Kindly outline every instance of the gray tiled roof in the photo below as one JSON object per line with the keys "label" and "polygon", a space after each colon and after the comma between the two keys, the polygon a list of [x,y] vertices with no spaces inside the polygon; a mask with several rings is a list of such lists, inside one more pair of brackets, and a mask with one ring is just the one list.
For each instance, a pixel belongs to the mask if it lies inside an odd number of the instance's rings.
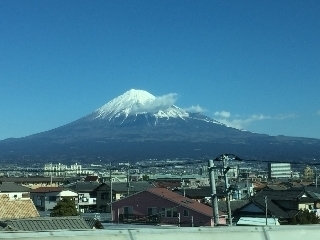
{"label": "gray tiled roof", "polygon": [[2,182],[2,184],[0,186],[0,192],[30,192],[30,188],[25,187],[21,185],[17,184],[13,182]]}
{"label": "gray tiled roof", "polygon": [[88,225],[91,229],[104,229],[104,227],[100,221],[94,218],[90,218],[86,217],[84,219]]}
{"label": "gray tiled roof", "polygon": [[67,230],[86,229],[91,229],[90,227],[83,218],[79,217],[44,217],[42,218],[23,219],[11,220],[1,221],[1,226],[6,225],[6,230],[23,231],[37,231],[56,230],[69,229]]}
{"label": "gray tiled roof", "polygon": [[[130,193],[137,192],[139,192],[150,188],[154,188],[155,186],[147,182],[146,182],[140,181],[142,182],[130,182],[130,187],[129,189]],[[127,186],[128,186],[126,182],[115,182],[117,183],[112,183],[112,187],[113,191],[118,192],[127,192],[128,188]],[[102,184],[98,187],[95,189],[98,189],[104,185],[107,185],[109,189],[110,187],[110,183],[107,182]]]}
{"label": "gray tiled roof", "polygon": [[66,188],[71,189],[77,192],[91,192],[101,184],[97,182],[77,182],[75,183],[70,184],[63,186]]}
{"label": "gray tiled roof", "polygon": [[302,189],[294,188],[290,188],[292,189],[280,190],[270,190],[272,189],[263,190],[258,193],[254,196],[254,198],[258,198],[262,197],[262,198],[266,196],[271,199],[276,200],[294,200],[301,199],[301,197],[305,194],[310,198],[312,198],[308,192],[306,190]]}
{"label": "gray tiled roof", "polygon": [[[233,200],[235,201],[230,201],[230,203],[231,211],[233,212],[242,207],[248,203],[249,203],[249,200]],[[218,201],[218,209],[223,212],[227,212],[227,205],[226,201]]]}

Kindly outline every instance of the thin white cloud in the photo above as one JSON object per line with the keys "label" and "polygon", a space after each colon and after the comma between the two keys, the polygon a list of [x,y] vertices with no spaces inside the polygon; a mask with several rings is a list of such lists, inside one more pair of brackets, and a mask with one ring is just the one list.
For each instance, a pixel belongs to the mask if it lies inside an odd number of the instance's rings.
{"label": "thin white cloud", "polygon": [[317,115],[319,115],[320,117],[320,109],[317,113]]}
{"label": "thin white cloud", "polygon": [[[271,119],[271,117],[270,116],[266,116],[262,114],[258,115],[252,115],[248,117],[243,119],[237,118],[231,119],[230,117],[226,118],[221,118],[215,119],[218,121],[227,125],[228,126],[239,129],[245,129],[249,124],[253,122],[258,121],[269,119]],[[231,114],[230,115],[231,117]]]}
{"label": "thin white cloud", "polygon": [[177,94],[175,93],[171,93],[162,96],[156,97],[154,100],[150,101],[143,105],[136,105],[132,107],[132,112],[130,113],[141,112],[158,112],[159,110],[163,110],[167,109],[173,105],[176,101],[177,97]]}
{"label": "thin white cloud", "polygon": [[188,108],[183,109],[188,112],[195,113],[201,113],[206,111],[205,109],[198,105],[194,106],[192,106]]}
{"label": "thin white cloud", "polygon": [[281,120],[290,119],[288,118],[293,118],[297,117],[297,115],[293,113],[289,114],[279,114],[274,117],[272,118],[274,119]]}
{"label": "thin white cloud", "polygon": [[[241,117],[240,115],[232,115],[230,112],[226,111],[216,111],[214,114],[216,120],[228,126],[233,127],[239,129],[243,129],[247,128],[250,124],[257,121],[268,120],[283,120],[297,117],[297,115],[293,113],[287,114],[279,114],[274,116],[270,116],[262,114],[255,114],[245,117],[246,116]],[[319,110],[319,114],[320,116],[320,112]]]}
{"label": "thin white cloud", "polygon": [[217,111],[214,113],[215,116],[223,118],[229,118],[231,115],[231,113],[227,111],[219,111],[221,112]]}

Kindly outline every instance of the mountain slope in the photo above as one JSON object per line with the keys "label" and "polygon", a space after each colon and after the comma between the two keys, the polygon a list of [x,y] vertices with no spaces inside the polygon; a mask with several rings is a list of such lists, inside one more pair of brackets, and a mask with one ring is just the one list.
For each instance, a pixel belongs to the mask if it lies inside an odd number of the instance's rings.
{"label": "mountain slope", "polygon": [[58,159],[65,155],[67,159],[81,157],[85,160],[98,158],[120,160],[131,160],[144,158],[203,157],[214,157],[222,153],[234,153],[248,159],[289,160],[299,160],[320,158],[320,140],[316,139],[284,137],[276,137],[244,131],[229,127],[202,114],[190,113],[172,104],[171,100],[156,97],[145,91],[132,89],[112,100],[87,116],[61,127],[41,133],[18,139],[8,139],[0,142],[0,155],[4,158],[10,156],[14,158],[24,155],[37,156],[54,159]]}

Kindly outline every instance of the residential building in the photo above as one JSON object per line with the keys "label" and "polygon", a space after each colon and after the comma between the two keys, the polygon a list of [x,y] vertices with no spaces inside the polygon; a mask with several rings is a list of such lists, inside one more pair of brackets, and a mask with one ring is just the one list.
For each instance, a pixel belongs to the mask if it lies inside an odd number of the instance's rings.
{"label": "residential building", "polygon": [[94,182],[99,183],[99,177],[94,175],[89,175],[85,177],[84,182]]}
{"label": "residential building", "polygon": [[258,193],[245,205],[239,209],[235,211],[234,216],[235,221],[241,217],[266,217],[266,210],[268,217],[273,217],[278,218],[280,222],[285,223],[289,222],[291,218],[297,214],[300,209],[307,209],[311,211],[315,208],[320,200],[318,196],[312,192],[309,192],[303,189],[298,189],[276,190],[266,189],[268,190],[263,190]]}
{"label": "residential building", "polygon": [[0,186],[0,195],[6,195],[11,199],[30,199],[30,188],[11,182],[3,182]]}
{"label": "residential building", "polygon": [[231,195],[231,199],[239,200],[243,199],[247,199],[253,196],[254,194],[254,186],[252,182],[247,181],[244,181],[240,182],[233,183],[230,185]]}
{"label": "residential building", "polygon": [[82,173],[82,165],[80,165],[76,163],[69,166],[59,163],[58,164],[54,164],[50,163],[51,164],[45,164],[44,169],[44,175],[47,176],[53,176],[57,177],[66,176],[75,176]]}
{"label": "residential building", "polygon": [[79,198],[78,205],[79,211],[83,213],[86,212],[92,212],[96,211],[97,206],[96,203],[96,193],[94,190],[101,184],[93,180],[93,182],[76,182],[68,185],[64,185],[65,188],[68,189],[72,190],[78,194],[78,200]]}
{"label": "residential building", "polygon": [[270,179],[281,178],[291,178],[291,164],[289,163],[269,163],[268,166],[268,175]]}
{"label": "residential building", "polygon": [[304,170],[304,174],[303,174],[305,179],[314,179],[314,172],[312,168],[308,166],[306,166]]}
{"label": "residential building", "polygon": [[69,190],[67,190],[62,187],[41,187],[36,189],[32,189],[30,193],[30,198],[33,200],[34,204],[39,211],[45,211],[52,210],[63,197],[70,197],[74,199],[77,205],[78,199],[78,195],[75,191]]}
{"label": "residential building", "polygon": [[130,183],[116,182],[112,183],[112,186],[108,183],[107,182],[100,185],[94,190],[96,195],[97,209],[98,212],[110,212],[110,204],[111,198],[110,193],[112,188],[112,201],[117,200],[129,195],[131,195],[146,189],[150,188],[154,188],[154,185],[151,184],[147,182],[128,182]]}
{"label": "residential building", "polygon": [[[132,222],[149,223],[182,226],[215,226],[212,217],[212,208],[206,205],[173,192],[164,188],[149,188],[149,189],[142,191],[119,200],[113,203],[112,206],[113,212],[112,212],[114,221],[123,222]],[[220,218],[219,224],[224,224],[226,223],[224,218]]]}

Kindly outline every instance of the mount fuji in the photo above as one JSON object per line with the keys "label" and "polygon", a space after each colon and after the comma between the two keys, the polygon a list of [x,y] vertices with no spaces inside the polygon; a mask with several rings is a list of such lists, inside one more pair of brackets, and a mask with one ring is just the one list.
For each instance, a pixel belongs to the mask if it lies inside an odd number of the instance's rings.
{"label": "mount fuji", "polygon": [[247,159],[254,159],[282,161],[300,161],[320,158],[320,139],[265,135],[254,133],[233,128],[221,123],[202,114],[188,112],[174,105],[174,95],[160,97],[156,97],[146,91],[131,89],[86,116],[68,124],[48,131],[16,139],[12,138],[0,141],[0,159],[10,159],[15,160],[25,158],[42,160],[61,160],[79,159],[84,161],[107,160],[133,160],[151,158],[211,158],[224,153],[233,153]]}

